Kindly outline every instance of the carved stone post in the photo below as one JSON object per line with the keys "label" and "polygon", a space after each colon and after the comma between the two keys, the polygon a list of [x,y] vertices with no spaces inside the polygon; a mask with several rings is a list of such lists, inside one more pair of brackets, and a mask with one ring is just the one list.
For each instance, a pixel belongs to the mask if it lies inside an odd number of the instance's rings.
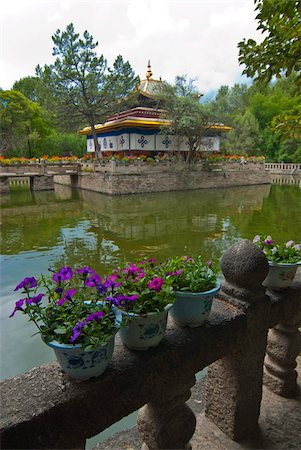
{"label": "carved stone post", "polygon": [[140,409],[137,422],[138,431],[143,435],[144,443],[141,450],[168,449],[190,449],[191,446],[189,442],[195,431],[196,421],[195,415],[185,402],[189,399],[191,394],[190,389],[195,383],[195,378],[194,376],[185,384],[174,383],[170,380],[170,385],[163,391],[161,399],[155,399]]}
{"label": "carved stone post", "polygon": [[233,440],[238,440],[256,429],[259,416],[262,391],[263,362],[265,353],[270,307],[269,299],[265,294],[265,290],[262,283],[268,272],[268,263],[260,249],[249,241],[243,240],[230,248],[224,255],[221,262],[221,267],[225,278],[220,295],[221,299],[244,310],[246,322],[245,331],[240,340],[236,345],[234,350],[225,357],[217,361],[209,367],[206,394],[206,405],[205,414],[225,433]]}
{"label": "carved stone post", "polygon": [[273,392],[284,397],[293,397],[297,395],[298,389],[296,381],[297,376],[296,367],[296,359],[300,351],[300,333],[297,328],[301,325],[300,316],[300,309],[298,318],[298,314],[285,323],[278,324],[277,326],[269,331],[268,338],[267,352],[264,363],[264,384]]}

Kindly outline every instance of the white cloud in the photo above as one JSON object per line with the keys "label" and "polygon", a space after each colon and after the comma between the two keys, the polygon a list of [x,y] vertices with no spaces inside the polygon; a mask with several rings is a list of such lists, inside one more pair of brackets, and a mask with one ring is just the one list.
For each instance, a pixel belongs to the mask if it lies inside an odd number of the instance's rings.
{"label": "white cloud", "polygon": [[204,92],[217,88],[222,84],[234,84],[239,78],[242,70],[238,64],[238,54],[237,43],[245,37],[262,38],[256,26],[253,0],[184,0],[180,1],[158,0],[127,0],[123,1],[89,0],[14,0],[3,2],[2,12],[2,49],[1,53],[2,65],[6,70],[0,72],[0,87],[7,89],[21,77],[34,74],[34,69],[37,64],[43,65],[53,61],[51,37],[57,28],[64,29],[72,21],[77,32],[82,33],[87,29],[99,43],[99,53],[103,53],[111,65],[118,53],[129,60],[136,73],[144,78],[148,59],[151,60],[154,77],[172,81],[176,75],[186,73],[191,78],[197,78],[199,88]]}

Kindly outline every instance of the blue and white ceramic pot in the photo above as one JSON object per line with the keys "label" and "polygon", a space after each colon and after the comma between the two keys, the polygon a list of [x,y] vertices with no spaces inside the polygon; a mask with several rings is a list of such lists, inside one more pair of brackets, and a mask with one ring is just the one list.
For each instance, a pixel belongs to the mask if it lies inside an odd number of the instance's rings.
{"label": "blue and white ceramic pot", "polygon": [[193,293],[187,292],[175,291],[175,300],[171,309],[170,314],[176,324],[180,326],[197,327],[201,326],[209,316],[211,311],[213,298],[216,293],[220,290],[220,284],[218,281],[215,288],[209,291]]}
{"label": "blue and white ceramic pot", "polygon": [[265,287],[275,290],[280,290],[289,287],[292,283],[294,279],[298,266],[301,262],[293,264],[283,263],[274,263],[269,260],[269,270],[268,274],[263,283]]}
{"label": "blue and white ceramic pot", "polygon": [[112,336],[104,345],[90,351],[86,351],[82,349],[81,345],[61,344],[55,341],[53,341],[46,344],[54,350],[58,362],[64,372],[74,379],[83,381],[91,378],[100,376],[106,369],[112,358],[114,347],[115,336]]}
{"label": "blue and white ceramic pot", "polygon": [[167,323],[168,311],[171,307],[171,305],[167,305],[163,311],[158,313],[149,313],[143,316],[132,313],[128,313],[124,311],[121,312],[125,319],[129,321],[126,326],[119,330],[119,334],[123,343],[131,350],[145,351],[152,347],[156,347],[162,340],[165,332]]}

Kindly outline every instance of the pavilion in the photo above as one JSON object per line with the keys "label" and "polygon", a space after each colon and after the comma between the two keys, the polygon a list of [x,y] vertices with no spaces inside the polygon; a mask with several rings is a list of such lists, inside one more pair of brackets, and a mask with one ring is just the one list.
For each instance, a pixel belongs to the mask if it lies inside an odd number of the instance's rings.
{"label": "pavilion", "polygon": [[[95,125],[95,129],[97,134],[97,138],[102,155],[107,155],[121,153],[124,155],[137,154],[145,154],[150,155],[165,152],[188,152],[188,144],[185,138],[174,135],[168,134],[168,127],[171,121],[161,118],[163,110],[156,108],[156,90],[162,81],[153,79],[150,63],[149,61],[145,79],[140,82],[138,86],[138,106],[109,116],[106,122],[102,124]],[[202,142],[199,150],[207,152],[218,152],[220,147],[220,137],[222,132],[229,131],[231,128],[221,124],[211,124],[208,128],[208,133],[202,138]],[[87,127],[79,131],[81,135],[87,135],[87,152],[95,153],[95,150],[91,127]],[[166,127],[166,133],[161,131]]]}

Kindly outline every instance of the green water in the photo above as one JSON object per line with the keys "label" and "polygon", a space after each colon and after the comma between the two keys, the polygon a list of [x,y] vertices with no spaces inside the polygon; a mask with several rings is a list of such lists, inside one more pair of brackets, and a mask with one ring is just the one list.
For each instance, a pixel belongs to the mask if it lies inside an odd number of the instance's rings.
{"label": "green water", "polygon": [[[58,262],[70,265],[89,265],[102,274],[124,259],[138,259],[145,256],[152,256],[160,259],[173,255],[203,254],[205,260],[215,258],[219,260],[224,251],[233,243],[242,238],[251,238],[258,233],[270,234],[276,239],[300,241],[301,219],[301,189],[297,186],[269,185],[183,192],[147,194],[112,197],[86,191],[73,191],[69,188],[57,185],[55,191],[45,192],[16,191],[0,197],[2,222],[1,278],[1,307],[0,311],[1,341],[1,379],[7,378],[26,371],[33,367],[55,359],[52,350],[45,346],[38,335],[33,336],[35,329],[22,314],[16,314],[13,319],[8,318],[15,301],[19,299],[18,293],[13,291],[18,282],[26,276],[34,276],[47,271],[49,266]],[[134,425],[137,416],[133,414],[87,443],[87,449],[113,432]]]}
{"label": "green water", "polygon": [[1,378],[6,378],[28,370],[32,367],[54,359],[52,352],[40,340],[38,335],[30,337],[36,331],[21,313],[10,319],[8,317],[20,295],[13,291],[18,282],[26,276],[34,276],[47,271],[49,266],[57,262],[72,265],[89,265],[102,274],[124,259],[138,259],[145,256],[161,258],[173,255],[203,254],[205,260],[214,258],[218,259],[229,246],[240,238],[251,238],[258,233],[269,233],[276,239],[300,241],[301,219],[300,211],[301,191],[298,186],[269,185],[181,192],[147,194],[112,197],[86,191],[73,191],[67,187],[57,185],[55,191],[43,192],[18,191],[1,196],[2,234],[1,277],[1,310],[0,314],[2,339]]}

